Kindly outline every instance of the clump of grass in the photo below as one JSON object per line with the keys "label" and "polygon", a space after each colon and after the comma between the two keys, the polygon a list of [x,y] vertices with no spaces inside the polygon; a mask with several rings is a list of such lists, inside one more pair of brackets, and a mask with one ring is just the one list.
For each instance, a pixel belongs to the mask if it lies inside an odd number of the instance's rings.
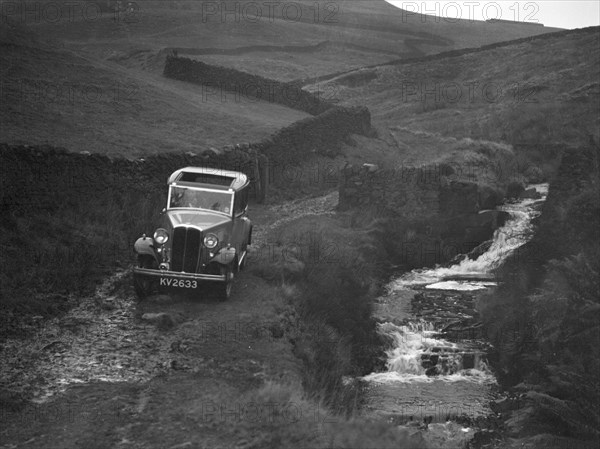
{"label": "clump of grass", "polygon": [[[346,381],[346,377],[363,375],[374,370],[378,361],[383,355],[381,351],[382,345],[372,315],[372,299],[373,287],[383,274],[380,261],[386,254],[379,250],[373,237],[365,231],[346,227],[339,219],[320,216],[313,216],[296,220],[281,230],[278,236],[280,251],[272,266],[279,266],[287,290],[291,290],[290,281],[296,286],[288,296],[296,311],[298,319],[293,339],[295,355],[303,361],[303,386],[313,398],[317,398],[337,413],[350,413],[357,408],[361,400],[360,386]],[[286,271],[286,265],[292,260],[301,262],[301,269],[295,272],[293,278]]]}
{"label": "clump of grass", "polygon": [[347,418],[331,412],[325,403],[305,397],[301,385],[290,383],[283,384],[272,382],[268,382],[260,388],[245,395],[241,402],[248,405],[248,418],[244,422],[250,432],[257,436],[253,440],[255,447],[317,448],[332,447],[368,447],[387,448],[408,447],[412,448],[425,447],[424,441],[418,436],[410,436],[408,430],[383,422],[373,422],[354,416]]}

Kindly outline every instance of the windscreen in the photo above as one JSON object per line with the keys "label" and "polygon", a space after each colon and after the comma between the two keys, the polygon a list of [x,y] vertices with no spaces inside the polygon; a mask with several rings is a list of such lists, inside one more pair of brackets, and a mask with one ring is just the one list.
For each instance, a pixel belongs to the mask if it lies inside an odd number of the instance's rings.
{"label": "windscreen", "polygon": [[232,193],[226,192],[198,189],[176,186],[171,187],[169,208],[187,208],[211,210],[231,214]]}

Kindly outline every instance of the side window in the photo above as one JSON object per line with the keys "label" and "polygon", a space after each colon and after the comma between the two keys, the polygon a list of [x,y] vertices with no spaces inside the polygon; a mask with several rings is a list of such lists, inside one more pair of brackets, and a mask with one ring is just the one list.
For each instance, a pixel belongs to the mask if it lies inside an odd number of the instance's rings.
{"label": "side window", "polygon": [[234,201],[234,214],[237,215],[243,212],[245,209],[248,203],[248,189],[247,187],[242,190],[236,193]]}

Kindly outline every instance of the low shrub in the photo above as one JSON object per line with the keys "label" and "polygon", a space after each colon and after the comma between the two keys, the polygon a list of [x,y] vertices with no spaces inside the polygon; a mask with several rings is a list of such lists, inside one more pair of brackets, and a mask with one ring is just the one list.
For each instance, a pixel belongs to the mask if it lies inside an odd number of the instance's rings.
{"label": "low shrub", "polygon": [[[303,379],[305,390],[337,412],[350,412],[358,406],[361,396],[360,389],[354,384],[346,384],[345,376],[359,376],[373,371],[383,358],[382,349],[383,345],[372,316],[372,301],[378,285],[385,275],[385,253],[367,230],[352,228],[343,224],[342,219],[322,216],[310,216],[287,224],[274,232],[273,237],[280,243],[272,264],[278,275],[269,278],[274,281],[294,282],[300,292],[293,298],[293,304],[300,319],[294,342],[295,353],[304,363]],[[300,269],[291,276],[286,265],[292,263],[301,262]]]}

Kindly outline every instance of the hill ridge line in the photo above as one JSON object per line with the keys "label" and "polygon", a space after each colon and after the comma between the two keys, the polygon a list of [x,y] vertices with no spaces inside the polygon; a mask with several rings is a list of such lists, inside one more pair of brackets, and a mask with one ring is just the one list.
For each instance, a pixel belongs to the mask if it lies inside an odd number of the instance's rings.
{"label": "hill ridge line", "polygon": [[555,38],[561,35],[579,34],[590,33],[594,31],[600,32],[600,26],[588,27],[542,34],[484,45],[479,47],[471,47],[460,49],[447,51],[431,55],[402,59],[365,66],[359,68],[341,72],[296,80],[291,82],[302,86],[306,86],[318,82],[331,80],[340,76],[367,69],[372,69],[385,66],[399,65],[430,61],[463,56],[463,55],[486,51],[541,39],[546,39]]}

